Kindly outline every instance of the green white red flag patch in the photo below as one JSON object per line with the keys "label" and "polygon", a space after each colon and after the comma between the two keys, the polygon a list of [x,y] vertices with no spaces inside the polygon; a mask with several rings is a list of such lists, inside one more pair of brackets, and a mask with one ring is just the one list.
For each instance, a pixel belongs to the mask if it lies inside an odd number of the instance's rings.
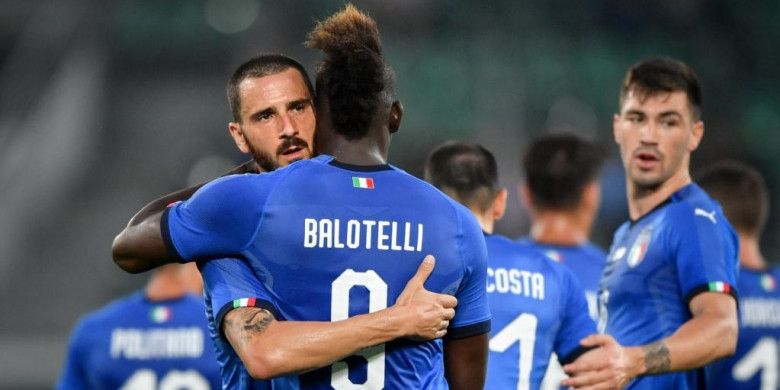
{"label": "green white red flag patch", "polygon": [[374,182],[372,178],[362,177],[352,177],[352,181],[353,185],[354,188],[373,189],[374,189]]}

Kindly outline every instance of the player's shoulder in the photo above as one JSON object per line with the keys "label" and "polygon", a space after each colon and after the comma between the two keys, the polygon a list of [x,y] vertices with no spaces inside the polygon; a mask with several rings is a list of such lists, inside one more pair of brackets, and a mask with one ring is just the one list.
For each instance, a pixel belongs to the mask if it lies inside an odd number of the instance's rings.
{"label": "player's shoulder", "polygon": [[406,182],[410,189],[418,191],[424,195],[426,201],[440,203],[452,208],[458,212],[469,212],[467,208],[444,193],[433,185],[415,176],[410,174],[402,169],[392,165],[390,166],[402,180]]}
{"label": "player's shoulder", "polygon": [[451,211],[461,224],[465,224],[472,230],[476,229],[481,234],[482,229],[471,211],[459,202],[450,197],[431,184],[410,174],[399,168],[391,165],[392,169],[404,178],[404,181],[408,183],[409,190],[414,191],[422,196],[415,197],[415,202],[424,202],[424,208],[432,210],[442,211],[447,210]]}
{"label": "player's shoulder", "polygon": [[128,313],[130,309],[138,305],[142,299],[142,293],[139,291],[132,294],[116,299],[101,307],[85,314],[79,319],[77,327],[84,329],[90,329],[96,327],[102,327],[106,324],[120,319]]}
{"label": "player's shoulder", "polygon": [[187,293],[183,295],[180,301],[183,307],[190,307],[201,308],[205,306],[205,302],[204,295],[200,294],[191,293]]}
{"label": "player's shoulder", "polygon": [[604,263],[606,260],[607,253],[603,249],[590,241],[589,241],[580,246],[580,251],[584,256],[597,262]]}
{"label": "player's shoulder", "polygon": [[693,182],[674,193],[671,198],[671,202],[667,208],[667,214],[676,220],[686,220],[693,221],[702,218],[702,221],[706,220],[714,224],[726,220],[718,203],[711,198],[704,190]]}
{"label": "player's shoulder", "polygon": [[534,241],[515,241],[503,236],[494,234],[486,236],[486,241],[489,247],[492,246],[499,247],[512,254],[515,258],[520,259],[525,267],[549,273],[554,273],[567,272],[568,268],[553,260],[546,255],[543,248],[539,247]]}
{"label": "player's shoulder", "polygon": [[[770,275],[775,279],[779,281],[780,281],[780,266],[775,265],[771,265],[766,269],[765,273]],[[773,264],[778,264],[777,262]]]}

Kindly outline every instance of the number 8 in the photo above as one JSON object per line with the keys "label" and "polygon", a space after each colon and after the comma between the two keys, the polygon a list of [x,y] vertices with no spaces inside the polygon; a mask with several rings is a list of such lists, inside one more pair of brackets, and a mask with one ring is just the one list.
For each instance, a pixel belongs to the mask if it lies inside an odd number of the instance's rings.
{"label": "number 8", "polygon": [[[358,272],[348,269],[332,282],[331,305],[331,321],[346,320],[349,316],[349,294],[352,287],[359,286],[367,288],[369,293],[369,312],[375,312],[386,308],[388,291],[387,285],[375,271]],[[381,344],[358,352],[357,355],[363,357],[368,361],[366,383],[355,384],[348,377],[348,366],[343,360],[332,364],[331,385],[334,389],[383,389],[385,380],[385,345]]]}

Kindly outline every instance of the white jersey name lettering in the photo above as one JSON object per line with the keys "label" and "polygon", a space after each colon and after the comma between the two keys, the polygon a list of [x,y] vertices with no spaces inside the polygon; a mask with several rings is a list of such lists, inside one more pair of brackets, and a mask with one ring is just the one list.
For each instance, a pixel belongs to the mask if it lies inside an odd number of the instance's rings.
{"label": "white jersey name lettering", "polygon": [[180,328],[154,328],[150,329],[128,328],[118,328],[113,330],[111,337],[110,354],[112,358],[117,359],[121,358],[134,360],[189,358],[198,358],[203,354],[204,342],[204,333],[199,327],[182,327]]}
{"label": "white jersey name lettering", "polygon": [[303,246],[307,248],[360,249],[373,249],[383,251],[394,251],[421,252],[423,248],[424,225],[419,223],[402,222],[381,220],[356,220],[352,219],[345,222],[339,219],[324,219],[304,218],[304,225]]}
{"label": "white jersey name lettering", "polygon": [[487,267],[487,293],[510,293],[544,301],[544,277],[541,273],[522,270],[512,268],[508,269],[504,268],[495,268]]}

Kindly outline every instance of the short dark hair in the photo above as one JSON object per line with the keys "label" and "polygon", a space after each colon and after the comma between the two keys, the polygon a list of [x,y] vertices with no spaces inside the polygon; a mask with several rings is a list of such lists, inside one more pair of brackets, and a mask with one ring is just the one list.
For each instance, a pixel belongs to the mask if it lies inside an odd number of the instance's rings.
{"label": "short dark hair", "polygon": [[241,100],[238,89],[240,84],[244,79],[251,78],[257,78],[279,73],[291,68],[297,70],[303,78],[310,96],[314,98],[314,89],[307,72],[301,63],[291,58],[280,54],[260,54],[241,64],[234,72],[227,84],[227,95],[233,116],[236,122],[241,122]]}
{"label": "short dark hair", "polygon": [[727,218],[734,227],[739,231],[751,234],[760,235],[767,221],[769,206],[768,192],[762,175],[754,168],[744,163],[731,160],[726,160],[715,164],[702,171],[698,178],[697,183],[713,198],[720,203]]}
{"label": "short dark hair", "polygon": [[476,207],[481,211],[486,211],[492,203],[498,190],[498,179],[497,164],[493,155],[485,148],[480,145],[472,143],[450,141],[439,146],[430,153],[425,164],[424,175],[427,181],[459,202],[470,207]]}
{"label": "short dark hair", "polygon": [[318,23],[309,35],[306,43],[307,47],[321,49],[325,55],[317,71],[316,80],[318,105],[327,102],[334,131],[349,140],[360,139],[367,134],[375,115],[383,102],[395,100],[395,74],[383,58],[378,28],[375,21],[349,4],[341,11]]}
{"label": "short dark hair", "polygon": [[578,206],[582,198],[586,186],[597,179],[603,162],[604,151],[601,147],[591,142],[572,134],[554,134],[536,138],[529,146],[522,160],[526,183],[530,192],[533,204],[537,207],[544,210],[570,211]]}
{"label": "short dark hair", "polygon": [[680,61],[666,57],[645,59],[629,68],[624,78],[620,92],[619,101],[621,108],[629,92],[634,92],[642,99],[660,93],[669,93],[679,91],[686,93],[694,122],[701,118],[702,96],[699,78],[690,66]]}

